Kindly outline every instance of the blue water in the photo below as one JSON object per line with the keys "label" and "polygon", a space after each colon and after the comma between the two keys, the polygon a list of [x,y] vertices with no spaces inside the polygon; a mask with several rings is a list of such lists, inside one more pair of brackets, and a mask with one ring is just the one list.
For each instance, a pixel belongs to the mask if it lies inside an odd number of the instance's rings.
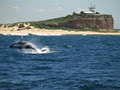
{"label": "blue water", "polygon": [[9,45],[19,40],[21,36],[10,36],[0,35],[0,90],[102,90],[120,90],[120,36],[109,35],[103,36],[105,35],[90,35],[86,36],[78,35],[53,36],[36,36],[34,35],[24,36],[24,40],[28,41],[35,44],[38,48],[41,48],[45,46],[49,47],[51,53],[37,54],[28,54],[21,52],[18,50],[9,48]]}

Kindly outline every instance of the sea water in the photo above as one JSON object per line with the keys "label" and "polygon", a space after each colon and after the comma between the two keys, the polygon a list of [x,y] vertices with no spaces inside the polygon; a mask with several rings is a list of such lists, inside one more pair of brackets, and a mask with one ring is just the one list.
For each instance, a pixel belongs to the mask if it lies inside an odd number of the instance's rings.
{"label": "sea water", "polygon": [[45,48],[49,51],[48,52],[42,53],[32,53],[27,51],[26,53],[21,51],[17,49],[13,49],[9,48],[9,45],[15,42],[20,40],[20,36],[8,35],[0,35],[0,90],[119,90],[120,88],[120,36],[108,35],[89,35],[85,36],[81,35],[74,35],[52,36],[48,36],[30,35],[24,36],[24,40],[33,43],[40,50],[44,48]]}

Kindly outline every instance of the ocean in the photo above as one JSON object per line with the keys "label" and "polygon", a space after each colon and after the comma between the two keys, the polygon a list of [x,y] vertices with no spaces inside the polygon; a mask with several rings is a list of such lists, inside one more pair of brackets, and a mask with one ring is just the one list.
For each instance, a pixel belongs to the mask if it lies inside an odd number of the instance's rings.
{"label": "ocean", "polygon": [[32,43],[39,49],[45,48],[49,50],[49,51],[44,53],[40,53],[24,52],[17,49],[15,49],[9,48],[9,45],[15,42],[20,40],[21,36],[11,35],[0,35],[0,90],[120,90],[120,36],[116,35],[71,35],[51,36],[29,35],[24,36],[24,40]]}

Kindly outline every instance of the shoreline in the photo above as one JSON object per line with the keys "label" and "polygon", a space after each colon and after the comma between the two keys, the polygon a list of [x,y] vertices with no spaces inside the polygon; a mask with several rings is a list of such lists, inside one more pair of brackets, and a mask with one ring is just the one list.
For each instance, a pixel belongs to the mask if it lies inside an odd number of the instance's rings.
{"label": "shoreline", "polygon": [[115,33],[113,32],[108,32],[104,33],[106,32],[101,32],[87,31],[70,31],[57,29],[55,30],[41,29],[35,29],[37,28],[31,29],[17,30],[12,30],[8,28],[9,29],[0,29],[0,34],[7,35],[27,35],[31,34],[38,35],[120,35],[120,32]]}

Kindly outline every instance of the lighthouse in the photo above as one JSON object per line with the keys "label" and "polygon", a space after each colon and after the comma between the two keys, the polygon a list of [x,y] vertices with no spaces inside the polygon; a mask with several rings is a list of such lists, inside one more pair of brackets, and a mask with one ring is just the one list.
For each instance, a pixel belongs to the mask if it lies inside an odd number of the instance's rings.
{"label": "lighthouse", "polygon": [[89,6],[89,11],[93,12],[94,13],[95,13],[95,9],[96,9],[95,5],[92,5],[92,2],[90,8]]}
{"label": "lighthouse", "polygon": [[[94,15],[92,14],[96,15],[96,6],[91,3],[91,7],[90,5],[89,10],[79,10],[75,11],[75,14],[80,15],[82,11],[83,12],[87,14],[91,14]],[[98,13],[99,13],[99,12],[98,11]]]}

